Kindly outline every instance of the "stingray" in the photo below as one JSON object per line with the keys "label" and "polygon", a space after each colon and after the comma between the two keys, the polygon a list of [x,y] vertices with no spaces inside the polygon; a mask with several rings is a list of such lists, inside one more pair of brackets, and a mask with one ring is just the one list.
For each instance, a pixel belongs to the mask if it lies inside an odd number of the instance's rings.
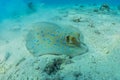
{"label": "stingray", "polygon": [[80,29],[74,28],[76,27],[66,26],[61,26],[54,23],[48,22],[39,22],[32,24],[32,28],[28,33],[26,37],[26,47],[30,53],[34,55],[35,56],[39,56],[48,54],[57,55],[63,55],[74,56],[82,54],[87,52],[88,50],[88,48],[84,42],[83,44],[83,36],[79,30]]}

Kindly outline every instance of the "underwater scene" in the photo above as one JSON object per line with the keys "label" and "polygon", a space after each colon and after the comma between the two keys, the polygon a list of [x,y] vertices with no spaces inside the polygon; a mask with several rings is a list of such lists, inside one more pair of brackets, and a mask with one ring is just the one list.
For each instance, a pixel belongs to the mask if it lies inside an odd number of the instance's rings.
{"label": "underwater scene", "polygon": [[0,0],[0,80],[120,80],[120,0]]}

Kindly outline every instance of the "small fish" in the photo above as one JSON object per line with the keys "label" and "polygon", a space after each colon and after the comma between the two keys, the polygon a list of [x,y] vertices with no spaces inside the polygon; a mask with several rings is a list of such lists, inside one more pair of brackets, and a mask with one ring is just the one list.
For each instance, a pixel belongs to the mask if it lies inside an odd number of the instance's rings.
{"label": "small fish", "polygon": [[68,27],[66,26],[60,26],[54,23],[46,22],[38,22],[36,23],[35,23],[31,26],[32,28],[28,33],[26,37],[26,47],[30,53],[34,55],[35,56],[39,56],[48,54],[63,55],[74,56],[82,54],[87,52],[88,51],[88,47],[84,44],[82,40],[83,40],[83,36],[77,28],[69,26]]}

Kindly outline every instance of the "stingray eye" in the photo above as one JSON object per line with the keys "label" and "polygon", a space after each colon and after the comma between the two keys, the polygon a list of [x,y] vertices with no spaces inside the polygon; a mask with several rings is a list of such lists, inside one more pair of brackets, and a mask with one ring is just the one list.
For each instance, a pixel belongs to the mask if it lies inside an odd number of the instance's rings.
{"label": "stingray eye", "polygon": [[70,40],[70,36],[66,36],[66,41],[68,44]]}
{"label": "stingray eye", "polygon": [[72,37],[71,39],[72,43],[76,43],[77,42],[75,37]]}

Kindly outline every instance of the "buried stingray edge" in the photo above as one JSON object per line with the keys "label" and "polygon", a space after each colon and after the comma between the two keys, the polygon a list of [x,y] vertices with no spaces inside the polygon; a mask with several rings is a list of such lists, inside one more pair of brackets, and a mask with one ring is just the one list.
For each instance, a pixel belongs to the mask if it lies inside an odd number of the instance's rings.
{"label": "buried stingray edge", "polygon": [[34,53],[30,51],[28,52],[32,53],[33,56],[38,57],[46,55],[53,55],[58,56],[63,55],[67,56],[71,58],[77,56],[82,55],[88,52],[89,50],[89,49],[85,43],[81,42],[81,46],[79,47],[79,51],[75,53],[68,53],[70,54],[66,53],[62,53],[56,52],[51,52],[38,54],[37,55],[33,54]]}

